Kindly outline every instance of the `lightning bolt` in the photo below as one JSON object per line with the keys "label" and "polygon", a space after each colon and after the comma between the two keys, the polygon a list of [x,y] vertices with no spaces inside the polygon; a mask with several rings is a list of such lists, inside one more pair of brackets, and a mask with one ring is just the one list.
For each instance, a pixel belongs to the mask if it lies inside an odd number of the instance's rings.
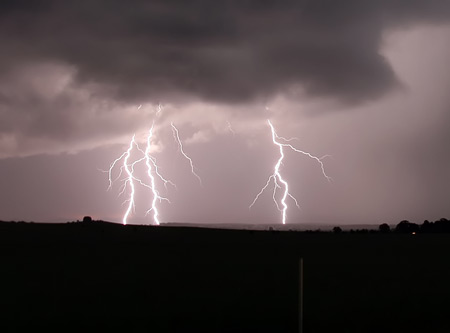
{"label": "lightning bolt", "polygon": [[236,133],[235,132],[232,127],[231,123],[228,121],[227,122],[227,127],[230,133],[232,133],[232,134],[234,137]]}
{"label": "lightning bolt", "polygon": [[162,181],[167,190],[167,184],[173,185],[176,189],[176,185],[171,181],[165,178],[159,173],[159,169],[155,159],[150,153],[152,142],[154,126],[154,120],[151,127],[149,130],[147,137],[147,143],[145,151],[144,151],[136,144],[137,149],[145,156],[140,159],[135,161],[132,165],[132,170],[134,170],[134,165],[144,160],[147,168],[147,175],[150,180],[150,185],[143,182],[139,179],[135,177],[133,178],[137,181],[142,185],[150,189],[152,193],[151,208],[147,210],[146,215],[153,211],[153,220],[155,225],[160,225],[159,216],[159,212],[157,208],[157,202],[165,201],[170,203],[169,199],[160,195],[156,187],[156,182],[155,175]]}
{"label": "lightning bolt", "polygon": [[110,165],[110,167],[108,171],[106,171],[100,170],[100,171],[109,173],[108,174],[108,179],[109,183],[107,191],[108,189],[109,191],[112,187],[113,185],[113,182],[120,178],[122,174],[123,170],[123,165],[120,169],[120,171],[118,177],[114,179],[112,179],[112,172],[117,162],[118,163],[126,154],[127,156],[127,152],[124,152],[121,156],[114,160]]}
{"label": "lightning bolt", "polygon": [[[150,154],[152,143],[155,121],[154,119],[152,125],[148,132],[145,151],[142,149],[136,141],[136,135],[133,136],[126,151],[111,163],[107,171],[99,170],[108,173],[108,191],[112,188],[114,182],[120,178],[125,170],[126,176],[120,189],[119,196],[123,194],[129,186],[130,190],[129,198],[124,203],[128,203],[127,208],[122,220],[123,224],[126,225],[131,212],[135,207],[135,200],[136,184],[139,184],[149,189],[152,193],[152,197],[150,207],[145,214],[147,215],[153,211],[153,220],[155,225],[160,225],[159,214],[157,203],[164,201],[170,203],[168,198],[161,196],[157,188],[157,178],[162,182],[167,190],[168,184],[176,188],[175,184],[160,173],[156,158]],[[171,124],[173,136],[179,147],[181,153],[190,163],[192,173],[199,181],[202,186],[202,180],[195,171],[194,165],[192,160],[185,152],[178,130],[172,122]],[[150,182],[149,184],[143,181],[135,175],[135,166],[145,160],[146,172]],[[132,152],[134,148],[142,154],[142,157],[138,158],[130,162]],[[118,176],[113,179],[113,171],[121,160],[123,160]],[[163,110],[163,106],[158,104],[155,117],[160,116]],[[138,105],[138,110],[141,109],[142,105]]]}
{"label": "lightning bolt", "polygon": [[153,168],[157,170],[155,161],[152,158],[150,154],[151,142],[152,136],[153,138],[153,134],[154,122],[149,131],[147,138],[147,144],[145,152],[145,157],[147,169],[147,173],[150,179],[151,183],[151,189],[153,194],[153,198],[151,202],[151,208],[147,212],[147,214],[153,211],[153,219],[155,224],[158,225],[160,224],[158,217],[159,213],[156,206],[157,200],[168,200],[165,198],[161,197],[156,189],[155,178],[152,173]]}
{"label": "lightning bolt", "polygon": [[[133,135],[128,148],[125,152],[111,163],[108,171],[108,179],[109,183],[108,190],[112,188],[114,182],[120,178],[124,169],[127,176],[125,179],[120,191],[119,192],[119,196],[123,194],[126,190],[128,184],[130,187],[130,192],[129,199],[125,200],[124,203],[128,202],[128,206],[122,220],[122,224],[126,225],[131,211],[135,206],[135,185],[134,180],[144,186],[149,187],[148,185],[143,182],[134,175],[134,169],[135,165],[143,160],[143,158],[137,160],[130,164],[129,161],[134,145],[140,152],[141,150],[135,139],[135,135]],[[120,169],[119,175],[113,180],[112,174],[113,170],[118,162],[123,159],[123,163]]]}
{"label": "lightning bolt", "polygon": [[[167,190],[167,184],[173,185],[176,189],[176,185],[171,181],[163,177],[160,172],[155,158],[150,153],[151,147],[151,143],[153,136],[154,122],[153,122],[147,137],[147,143],[145,151],[141,149],[136,141],[135,134],[132,138],[126,151],[111,163],[108,172],[108,181],[109,183],[108,190],[112,188],[114,182],[119,179],[125,169],[126,177],[119,193],[119,196],[125,192],[128,186],[130,187],[130,194],[128,199],[123,203],[129,203],[122,220],[123,224],[126,225],[131,212],[135,207],[135,184],[137,183],[151,190],[153,196],[151,202],[151,207],[147,212],[147,214],[153,211],[153,220],[156,225],[160,224],[159,217],[158,219],[159,213],[157,207],[157,201],[166,201],[170,203],[170,200],[160,195],[156,188],[156,181],[155,177],[160,178]],[[147,174],[150,180],[150,184],[145,183],[135,175],[135,166],[139,163],[145,161],[147,169]],[[133,148],[135,148],[144,156],[131,162],[130,159]],[[120,169],[119,175],[113,179],[113,170],[123,158],[123,163]]]}
{"label": "lightning bolt", "polygon": [[[135,189],[133,172],[128,163],[133,147],[136,144],[135,139],[135,135],[133,135],[132,139],[130,142],[129,147],[125,153],[121,155],[125,156],[123,164],[123,168],[125,171],[128,177],[127,178],[124,187],[124,191],[128,183],[130,187],[130,195],[128,200],[128,207],[123,217],[122,221],[125,226],[127,224],[127,220],[131,211],[134,207],[135,203],[134,197],[135,193]],[[114,165],[117,160],[112,164]]]}
{"label": "lightning bolt", "polygon": [[191,169],[191,173],[199,180],[200,184],[201,185],[202,185],[202,181],[199,175],[195,172],[194,165],[192,160],[184,151],[183,147],[182,142],[179,136],[179,132],[175,125],[171,121],[171,125],[174,139],[177,143],[179,147],[181,154],[189,161]]}
{"label": "lightning bolt", "polygon": [[159,116],[161,113],[163,109],[163,107],[161,103],[159,103],[157,107],[156,116]]}
{"label": "lightning bolt", "polygon": [[[280,141],[289,142],[297,138],[288,139],[278,136],[270,120],[267,120],[271,130],[273,144],[279,148],[280,156],[274,167],[274,172],[268,179],[266,183],[259,193],[258,193],[249,207],[250,208],[253,206],[262,194],[269,186],[273,179],[274,187],[272,197],[277,208],[282,214],[282,225],[286,224],[286,215],[288,207],[286,200],[288,196],[293,200],[299,209],[298,201],[289,192],[289,185],[286,180],[283,179],[280,173],[280,168],[283,162],[285,156],[284,153],[284,148],[286,147],[298,153],[305,155],[310,158],[315,160],[319,163],[323,176],[329,181],[333,180],[326,173],[322,159],[330,155],[326,155],[320,158],[317,157],[308,152],[300,150],[287,143],[280,142]],[[276,199],[277,190],[284,188],[283,194],[280,201],[282,208],[281,208]]]}
{"label": "lightning bolt", "polygon": [[[133,165],[147,159],[147,157],[149,158],[152,166],[155,173],[158,177],[163,183],[166,189],[168,188],[167,185],[168,184],[172,185],[175,188],[177,188],[176,184],[171,181],[172,180],[167,179],[163,176],[161,174],[159,171],[159,167],[158,167],[156,158],[147,152],[143,150],[137,145],[136,145],[138,150],[144,155],[144,157],[134,162]],[[154,124],[153,122],[151,129],[149,130],[149,134],[147,138],[147,147],[150,149],[148,145],[148,140],[152,138],[153,136],[153,132]],[[146,184],[142,182],[138,179],[135,179],[140,182],[141,182],[141,185],[145,186],[151,189],[151,186]]]}

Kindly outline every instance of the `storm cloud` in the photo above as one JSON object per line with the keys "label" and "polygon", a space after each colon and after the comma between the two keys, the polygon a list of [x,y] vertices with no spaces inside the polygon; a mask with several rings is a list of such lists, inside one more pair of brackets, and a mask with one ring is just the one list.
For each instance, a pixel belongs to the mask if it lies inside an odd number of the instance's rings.
{"label": "storm cloud", "polygon": [[392,27],[423,22],[438,22],[449,18],[450,3],[443,1],[363,1],[359,0],[285,1],[86,1],[69,2],[37,0],[33,1],[2,1],[0,8],[0,42],[2,46],[0,72],[4,73],[26,64],[47,63],[66,65],[74,70],[75,83],[81,85],[95,85],[97,93],[107,95],[118,100],[135,101],[151,98],[166,101],[177,96],[193,97],[216,102],[245,102],[259,97],[267,98],[277,93],[301,91],[309,95],[332,96],[347,102],[358,102],[379,97],[398,83],[392,70],[379,51],[383,32]]}
{"label": "storm cloud", "polygon": [[[420,24],[445,22],[450,16],[450,3],[445,1],[334,1],[330,0],[312,1],[111,1],[102,0],[69,2],[45,0],[23,1],[6,0],[0,3],[0,157],[48,152],[70,151],[112,142],[134,130],[138,130],[149,114],[142,111],[138,114],[130,110],[141,104],[208,103],[239,110],[241,117],[260,117],[265,103],[280,95],[292,100],[329,99],[345,106],[361,105],[379,98],[403,84],[381,52],[384,35],[391,30]],[[259,108],[247,107],[257,100]]]}

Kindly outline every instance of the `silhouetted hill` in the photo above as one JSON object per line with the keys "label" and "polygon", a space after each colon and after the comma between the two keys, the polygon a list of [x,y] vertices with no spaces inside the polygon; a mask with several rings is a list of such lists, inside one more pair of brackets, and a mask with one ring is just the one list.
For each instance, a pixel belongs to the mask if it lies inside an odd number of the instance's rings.
{"label": "silhouetted hill", "polygon": [[334,233],[314,233],[169,227],[128,226],[94,221],[87,223],[50,224],[26,223],[0,223],[0,243],[1,311],[0,332],[50,330],[66,332],[122,330],[130,332],[297,332],[298,312],[299,258],[304,258],[304,332],[449,332],[448,305],[450,270],[450,234],[432,234],[370,233],[364,234]]}

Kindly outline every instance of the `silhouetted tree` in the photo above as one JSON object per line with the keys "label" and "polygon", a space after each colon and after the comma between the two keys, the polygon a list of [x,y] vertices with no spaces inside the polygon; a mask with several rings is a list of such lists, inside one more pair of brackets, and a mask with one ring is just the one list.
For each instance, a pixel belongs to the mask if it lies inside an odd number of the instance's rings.
{"label": "silhouetted tree", "polygon": [[92,222],[92,218],[89,216],[84,216],[83,219],[84,224],[85,223],[89,223]]}
{"label": "silhouetted tree", "polygon": [[421,226],[420,224],[420,231],[424,233],[434,232],[433,231],[434,223],[432,223],[427,220],[425,220]]}
{"label": "silhouetted tree", "polygon": [[386,223],[382,223],[384,224],[379,225],[379,231],[382,233],[389,233],[391,231],[390,226]]}
{"label": "silhouetted tree", "polygon": [[419,230],[419,225],[414,223],[412,223],[406,220],[403,220],[396,226],[395,231],[399,233],[407,233],[418,232]]}
{"label": "silhouetted tree", "polygon": [[441,218],[440,220],[434,222],[433,229],[434,232],[442,233],[446,233],[450,232],[450,221],[445,218]]}
{"label": "silhouetted tree", "polygon": [[337,234],[337,233],[341,233],[342,231],[343,230],[339,227],[337,226],[333,228],[333,232]]}

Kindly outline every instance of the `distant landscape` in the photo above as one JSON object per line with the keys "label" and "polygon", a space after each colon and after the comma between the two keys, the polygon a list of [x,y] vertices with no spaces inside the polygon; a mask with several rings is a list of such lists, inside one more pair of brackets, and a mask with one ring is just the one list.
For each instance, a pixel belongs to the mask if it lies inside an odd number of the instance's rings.
{"label": "distant landscape", "polygon": [[299,332],[299,259],[304,260],[304,332],[449,332],[448,301],[450,294],[450,263],[448,259],[450,248],[449,221],[444,219],[419,225],[404,221],[392,227],[381,226],[373,231],[364,229],[349,231],[335,228],[331,233],[312,230],[306,232],[269,230],[233,230],[179,227],[126,226],[84,218],[84,221],[60,224],[0,222],[0,271],[2,290],[0,332],[54,329],[62,331],[108,330],[138,332]]}
{"label": "distant landscape", "polygon": [[[421,225],[404,219],[395,225],[384,223],[378,225],[374,224],[353,224],[337,225],[315,224],[289,224],[285,225],[279,224],[246,224],[240,223],[216,224],[202,224],[190,223],[168,222],[162,222],[160,226],[167,227],[221,229],[244,230],[291,231],[312,232],[327,232],[331,231],[335,233],[346,231],[353,233],[376,233],[374,232],[387,233],[391,232],[400,233],[450,233],[450,219],[443,218],[433,221],[425,220]],[[81,220],[64,222],[51,224],[90,223],[91,222],[96,223],[119,224],[118,222],[109,222],[101,220],[93,220],[91,216],[86,216]],[[49,224],[51,223],[26,221],[0,221],[0,223],[12,223]],[[128,225],[128,227],[133,226],[149,226],[147,225]]]}

